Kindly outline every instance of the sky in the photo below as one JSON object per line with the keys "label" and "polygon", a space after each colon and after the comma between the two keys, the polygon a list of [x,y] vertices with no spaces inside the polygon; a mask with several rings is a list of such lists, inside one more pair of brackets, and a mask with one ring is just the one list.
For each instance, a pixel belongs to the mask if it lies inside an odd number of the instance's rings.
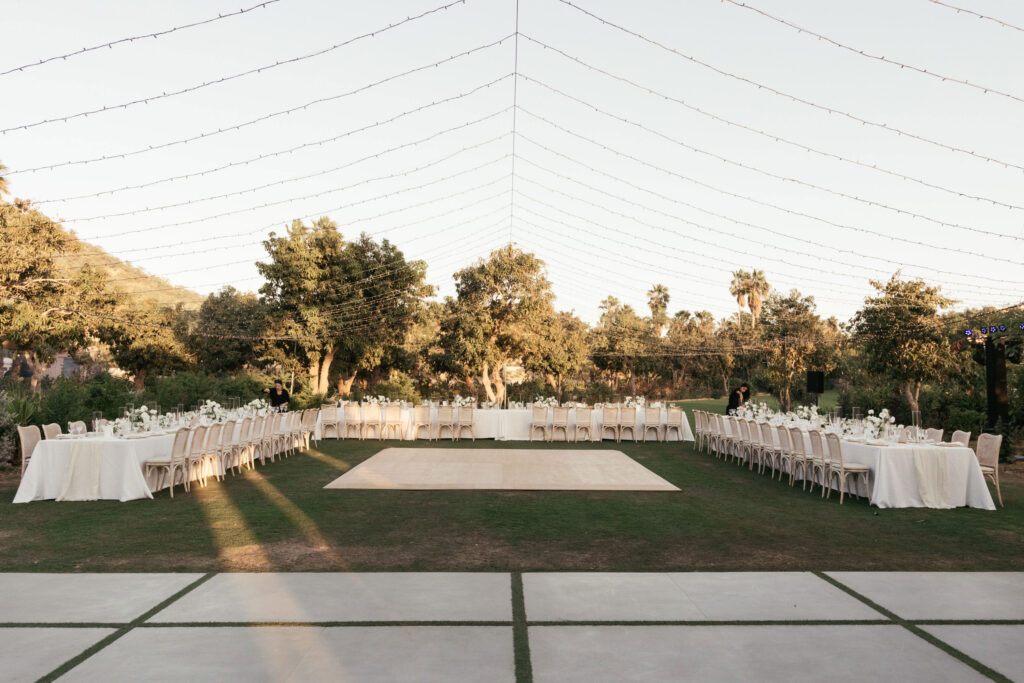
{"label": "sky", "polygon": [[[753,0],[747,4],[859,50],[1005,92],[1005,96],[945,81],[845,50],[730,2],[708,1],[519,0],[506,0],[470,0],[441,9],[444,0],[407,0],[373,3],[277,0],[261,8],[181,31],[91,51],[0,76],[0,155],[13,196],[30,199],[81,237],[154,274],[205,294],[227,285],[255,292],[261,281],[253,263],[265,255],[261,241],[296,220],[330,216],[348,238],[363,232],[395,243],[411,259],[423,259],[440,296],[454,293],[452,273],[510,242],[544,260],[559,306],[594,322],[607,295],[646,311],[647,292],[655,282],[669,287],[670,312],[707,310],[723,318],[737,309],[728,289],[732,270],[760,268],[776,289],[814,295],[821,314],[847,320],[871,292],[870,279],[888,279],[895,271],[939,285],[962,306],[1010,305],[1024,298],[1024,32],[925,0],[837,2]],[[0,0],[0,73],[92,45],[164,30],[253,6],[249,4],[191,0],[165,3]],[[953,4],[1024,28],[1024,3],[1007,0],[958,0]],[[911,134],[858,123],[846,114]]]}

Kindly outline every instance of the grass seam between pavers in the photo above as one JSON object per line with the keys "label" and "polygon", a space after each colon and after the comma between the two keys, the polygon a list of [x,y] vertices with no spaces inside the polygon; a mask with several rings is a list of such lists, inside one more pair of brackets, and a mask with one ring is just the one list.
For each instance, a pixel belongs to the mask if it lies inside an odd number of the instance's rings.
{"label": "grass seam between pavers", "polygon": [[48,683],[55,680],[131,631],[137,626],[215,576],[217,572],[209,572],[194,581],[164,600],[107,636],[37,680],[41,683]]}
{"label": "grass seam between pavers", "polygon": [[526,614],[522,572],[515,571],[511,573],[511,594],[513,625],[513,648],[515,668],[515,675],[517,683],[533,683],[532,663],[529,644],[528,624]]}
{"label": "grass seam between pavers", "polygon": [[201,628],[206,627],[229,628],[297,627],[332,628],[377,627],[451,627],[462,626],[485,627],[510,627],[514,625],[512,621],[468,621],[464,620],[442,621],[417,621],[413,620],[401,621],[337,621],[252,621],[230,622],[149,622],[136,626],[140,628]]}
{"label": "grass seam between pavers", "polygon": [[889,618],[892,622],[901,626],[918,637],[941,650],[994,681],[1001,683],[1012,683],[1012,680],[935,636],[918,627],[914,622],[905,619],[831,576],[822,571],[814,571],[813,574]]}

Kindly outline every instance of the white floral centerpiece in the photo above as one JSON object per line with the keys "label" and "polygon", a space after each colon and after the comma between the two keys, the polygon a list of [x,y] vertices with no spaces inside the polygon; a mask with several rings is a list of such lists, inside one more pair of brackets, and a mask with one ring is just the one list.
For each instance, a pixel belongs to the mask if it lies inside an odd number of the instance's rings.
{"label": "white floral centerpiece", "polygon": [[227,411],[222,407],[220,403],[210,400],[206,400],[200,407],[199,412],[201,417],[212,422],[220,421],[227,417]]}
{"label": "white floral centerpiece", "polygon": [[257,398],[244,405],[241,410],[242,413],[247,416],[264,416],[269,414],[271,406],[265,399]]}
{"label": "white floral centerpiece", "polygon": [[646,400],[644,396],[626,396],[624,399],[624,407],[643,408],[646,404]]}
{"label": "white floral centerpiece", "polygon": [[463,397],[460,395],[456,394],[451,401],[451,405],[455,407],[465,407],[474,406],[476,402],[475,397]]}
{"label": "white floral centerpiece", "polygon": [[560,404],[557,398],[553,396],[547,397],[539,396],[539,395],[534,398],[533,402],[534,406],[545,407],[556,407]]}

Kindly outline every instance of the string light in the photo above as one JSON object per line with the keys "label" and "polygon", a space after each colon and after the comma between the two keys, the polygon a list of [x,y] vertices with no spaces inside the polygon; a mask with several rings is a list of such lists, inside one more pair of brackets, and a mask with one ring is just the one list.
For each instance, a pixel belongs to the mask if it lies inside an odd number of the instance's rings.
{"label": "string light", "polygon": [[799,33],[805,33],[834,46],[860,56],[892,65],[904,69],[908,69],[944,82],[953,82],[979,90],[986,94],[991,93],[1024,103],[1024,98],[986,86],[972,83],[967,80],[944,75],[919,67],[887,58],[883,55],[876,55],[845,44],[816,32],[800,26],[746,3],[735,0],[722,0],[733,5],[753,12],[795,30]]}
{"label": "string light", "polygon": [[842,110],[820,104],[777,89],[752,79],[732,73],[661,43],[643,34],[603,18],[575,4],[570,0],[557,0],[563,4],[572,8],[604,25],[634,37],[720,75],[727,77],[793,102],[843,117],[865,126],[869,126],[895,134],[946,149],[950,151],[967,155],[1008,168],[1013,168],[1024,171],[1024,165],[1010,162],[987,156],[974,151],[945,143],[884,123],[870,120]]}
{"label": "string light", "polygon": [[178,90],[168,91],[138,99],[63,116],[40,120],[36,122],[11,126],[0,130],[4,134],[18,130],[26,130],[53,123],[64,122],[97,114],[128,108],[135,105],[144,104],[188,93],[266,71],[280,66],[299,62],[323,55],[361,40],[374,37],[398,27],[444,10],[459,4],[464,4],[469,0],[455,0],[455,1],[360,35],[356,36],[345,41],[314,52],[264,65],[231,75],[189,86]]}
{"label": "string light", "polygon": [[156,39],[165,35],[208,24],[225,19],[239,16],[275,3],[280,0],[265,0],[265,2],[246,8],[198,21],[150,33],[132,36],[89,47],[85,47],[75,51],[42,59],[35,62],[12,68],[5,71],[0,71],[0,76],[5,76],[17,72],[22,72],[28,69],[52,62],[78,56],[90,52],[107,48],[112,48],[118,45],[140,41],[151,38]]}
{"label": "string light", "polygon": [[[857,226],[847,225],[795,210],[785,208],[775,204],[736,193],[708,184],[691,177],[672,172],[673,175],[721,194],[741,199],[778,210],[789,214],[806,218],[841,229],[882,237],[889,240],[942,251],[953,252],[986,259],[1006,262],[1015,265],[1021,265],[1020,263],[1004,258],[963,249],[943,246],[914,240]],[[553,122],[520,106],[520,110],[534,118],[568,134],[618,155],[657,169],[658,167],[636,157],[612,148],[606,145]],[[1002,282],[1007,280],[996,280]]]}
{"label": "string light", "polygon": [[[567,99],[571,100],[607,117],[637,128],[691,151],[717,160],[732,166],[745,169],[783,182],[795,184],[842,198],[910,217],[920,219],[943,227],[957,229],[985,235],[1024,241],[1024,238],[997,232],[949,222],[854,195],[796,178],[782,175],[741,162],[695,146],[622,116],[609,112],[590,103],[521,73],[520,78],[535,83]],[[1018,265],[1024,265],[1024,263],[1008,261]]]}
{"label": "string light", "polygon": [[960,7],[938,0],[927,0],[934,4],[955,10],[958,13],[964,13],[972,15],[980,19],[987,20],[998,24],[1002,27],[1024,32],[1024,28],[1011,24],[1002,20]]}
{"label": "string light", "polygon": [[[561,50],[524,34],[522,37],[545,49],[550,50],[590,70],[626,84],[667,101],[678,104],[698,114],[719,122],[748,131],[777,142],[828,158],[852,164],[963,198],[976,200],[1011,209],[1024,209],[1024,207],[987,197],[978,196],[932,183],[919,178],[830,152],[817,149],[772,133],[725,118],[695,106],[682,99],[668,95],[590,64]],[[1021,240],[1024,238],[998,233],[992,233],[1004,237]],[[536,79],[531,80],[549,89],[555,89]]]}

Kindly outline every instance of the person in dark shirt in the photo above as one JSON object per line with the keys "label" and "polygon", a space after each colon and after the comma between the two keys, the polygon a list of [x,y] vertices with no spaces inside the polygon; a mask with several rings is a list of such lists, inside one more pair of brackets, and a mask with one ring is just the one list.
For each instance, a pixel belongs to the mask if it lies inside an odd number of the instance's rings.
{"label": "person in dark shirt", "polygon": [[726,410],[726,414],[731,414],[750,399],[750,389],[748,384],[744,383],[739,386],[740,387],[732,391],[729,396],[728,404]]}
{"label": "person in dark shirt", "polygon": [[274,387],[271,389],[265,389],[263,392],[269,394],[269,400],[271,407],[278,411],[282,412],[287,410],[289,401],[289,393],[283,386],[283,382],[279,379],[274,381]]}

